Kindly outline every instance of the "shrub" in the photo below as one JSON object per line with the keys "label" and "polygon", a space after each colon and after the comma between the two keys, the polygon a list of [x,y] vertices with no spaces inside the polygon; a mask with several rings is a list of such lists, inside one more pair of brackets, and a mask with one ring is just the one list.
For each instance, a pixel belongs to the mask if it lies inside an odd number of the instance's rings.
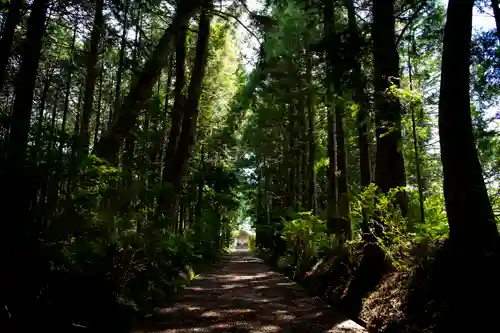
{"label": "shrub", "polygon": [[[425,200],[425,222],[420,221],[419,210],[418,192],[409,190],[403,187],[391,189],[388,193],[381,193],[375,184],[371,184],[351,204],[353,220],[360,224],[362,220],[363,210],[368,214],[371,233],[376,235],[375,228],[382,229],[381,237],[376,237],[378,244],[390,259],[396,268],[406,270],[414,263],[414,249],[420,244],[425,244],[431,241],[438,241],[444,239],[448,233],[448,225],[445,212],[443,210],[443,198],[439,195],[428,196]],[[396,203],[396,196],[403,191],[408,199],[408,211],[405,217]]]}
{"label": "shrub", "polygon": [[309,264],[321,253],[335,244],[335,238],[327,233],[328,229],[325,221],[319,219],[310,212],[298,212],[293,220],[284,222],[284,226],[282,238],[286,241],[287,246],[287,250],[294,258],[294,264],[297,265]]}
{"label": "shrub", "polygon": [[255,236],[251,235],[250,235],[248,239],[248,248],[251,252],[255,253],[256,251],[256,247]]}

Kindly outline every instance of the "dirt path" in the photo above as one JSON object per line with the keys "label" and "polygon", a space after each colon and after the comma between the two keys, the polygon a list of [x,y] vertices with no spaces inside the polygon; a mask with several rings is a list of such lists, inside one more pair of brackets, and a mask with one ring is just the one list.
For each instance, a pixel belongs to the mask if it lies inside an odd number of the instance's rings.
{"label": "dirt path", "polygon": [[172,306],[161,310],[161,318],[150,323],[136,332],[166,332],[173,333],[210,332],[214,333],[231,332],[237,333],[256,332],[298,332],[302,333],[313,332],[360,333],[366,331],[354,322],[345,318],[317,298],[311,297],[298,285],[287,278],[273,271],[260,260],[245,252],[238,251],[229,255],[211,272],[195,280],[179,298],[179,301]]}

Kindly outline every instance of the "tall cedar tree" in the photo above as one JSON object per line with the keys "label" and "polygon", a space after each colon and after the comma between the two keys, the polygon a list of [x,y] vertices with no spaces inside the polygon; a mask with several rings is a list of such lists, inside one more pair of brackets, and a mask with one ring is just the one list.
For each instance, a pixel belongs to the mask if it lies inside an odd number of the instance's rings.
{"label": "tall cedar tree", "polygon": [[441,153],[441,158],[443,166],[444,190],[447,214],[450,228],[450,239],[457,249],[465,250],[499,238],[494,216],[485,185],[481,166],[478,157],[472,129],[469,89],[469,63],[471,48],[472,18],[473,0],[450,0],[449,4],[443,44],[441,80],[439,110],[439,129]]}
{"label": "tall cedar tree", "polygon": [[87,70],[85,82],[84,102],[81,123],[80,136],[81,144],[80,148],[84,156],[88,153],[90,136],[90,118],[92,113],[93,107],[95,87],[98,74],[97,61],[98,63],[98,54],[100,41],[104,27],[103,16],[103,12],[104,0],[96,0],[95,7],[95,13],[90,42],[90,47],[88,52],[86,70]]}
{"label": "tall cedar tree", "polygon": [[11,52],[14,39],[15,30],[20,20],[21,16],[21,9],[24,3],[24,0],[11,0],[8,6],[8,11],[7,18],[4,25],[2,33],[2,37],[0,41],[0,90],[1,92],[4,83],[6,70]]}
{"label": "tall cedar tree", "polygon": [[[2,191],[3,195],[1,201],[4,214],[2,221],[2,253],[4,257],[2,264],[5,279],[2,284],[2,297],[6,297],[4,302],[14,314],[21,314],[20,309],[30,305],[22,303],[34,295],[29,295],[33,281],[24,282],[32,276],[30,271],[33,267],[35,251],[35,226],[31,225],[29,217],[29,200],[31,196],[31,182],[25,163],[30,123],[37,72],[41,54],[42,40],[45,30],[46,13],[48,0],[35,0],[32,5],[25,39],[22,46],[22,55],[20,68],[16,78],[15,87],[15,98],[7,146],[6,158],[2,172],[2,183],[10,191]],[[12,322],[17,322],[15,317]]]}
{"label": "tall cedar tree", "polygon": [[327,59],[327,96],[329,104],[328,111],[328,124],[329,152],[331,164],[329,168],[329,188],[335,191],[329,204],[337,206],[330,211],[332,215],[329,218],[330,227],[333,228],[342,239],[347,240],[351,238],[351,228],[349,220],[348,184],[347,171],[347,156],[344,123],[344,103],[342,97],[342,78],[345,66],[341,55],[339,51],[340,47],[340,36],[337,31],[334,8],[334,1],[327,0],[325,4],[325,32]]}
{"label": "tall cedar tree", "polygon": [[[399,56],[395,41],[394,1],[380,0],[373,0],[373,15],[372,33],[373,43],[374,73],[377,147],[375,182],[383,192],[387,192],[391,189],[405,185],[405,176],[404,163],[401,148],[401,107],[399,99],[390,92],[391,85],[399,86]],[[363,298],[376,287],[388,269],[384,253],[375,242],[368,242],[363,249],[363,256],[344,294],[342,302],[346,312],[353,316],[357,317],[361,311]],[[404,214],[406,214],[406,198],[403,193],[399,193],[397,201]],[[375,232],[378,236],[382,236],[382,228],[376,227]],[[384,221],[378,221],[378,227]]]}
{"label": "tall cedar tree", "polygon": [[336,79],[334,70],[337,58],[336,56],[338,47],[337,35],[335,31],[334,11],[333,0],[325,0],[324,13],[324,31],[326,44],[333,44],[329,47],[333,50],[327,53],[326,60],[326,87],[327,94],[326,98],[327,102],[327,141],[329,162],[328,171],[328,223],[329,227],[332,232],[339,232],[339,226],[335,224],[338,211],[338,178],[336,177],[337,169],[337,145],[336,138],[335,113],[334,82]]}
{"label": "tall cedar tree", "polygon": [[500,42],[500,12],[499,1],[497,0],[491,0],[492,7],[496,24],[497,32],[497,36]]}
{"label": "tall cedar tree", "polygon": [[[176,155],[181,132],[181,128],[185,104],[186,68],[186,45],[187,31],[188,27],[184,26],[179,29],[176,39],[176,55],[175,59],[176,67],[175,73],[176,75],[174,93],[174,102],[171,119],[171,125],[168,140],[168,144],[165,153],[165,163],[163,173],[163,183],[168,184],[167,179],[175,161],[174,156]],[[167,200],[167,196],[172,194],[170,189],[165,189],[160,197],[158,201],[158,214],[167,213],[166,208],[164,204]]]}
{"label": "tall cedar tree", "polygon": [[[353,0],[344,0],[344,4],[347,9],[348,17],[348,58],[350,62],[349,66],[352,70],[351,79],[351,85],[353,92],[353,100],[359,107],[356,117],[356,121],[358,130],[358,137],[360,177],[361,190],[365,188],[372,182],[370,141],[369,132],[369,116],[365,94],[365,79],[361,67],[360,59],[361,53],[361,38],[357,23]],[[368,218],[366,210],[363,210],[363,221],[362,230],[364,237],[369,233]]]}
{"label": "tall cedar tree", "polygon": [[165,205],[167,212],[167,217],[172,221],[176,217],[177,211],[177,199],[183,185],[187,170],[187,166],[190,155],[195,142],[199,109],[199,104],[208,56],[208,43],[210,35],[210,24],[211,18],[208,13],[211,8],[210,0],[204,7],[199,19],[198,35],[194,65],[192,70],[187,99],[185,103],[182,121],[181,132],[175,155],[167,157],[172,161],[168,163],[170,167],[165,173],[165,182],[170,186],[173,191],[173,195],[168,195]]}
{"label": "tall cedar tree", "polygon": [[110,112],[110,120],[113,120],[113,115],[117,113],[120,107],[121,99],[121,84],[124,70],[126,47],[127,40],[128,24],[129,20],[128,15],[130,4],[130,0],[126,0],[124,4],[123,23],[121,39],[120,46],[120,51],[117,71],[116,74],[115,92],[114,103],[114,107],[113,112]]}
{"label": "tall cedar tree", "polygon": [[134,75],[129,92],[125,100],[111,125],[97,145],[95,153],[100,157],[105,159],[113,164],[117,163],[118,152],[121,144],[122,139],[126,137],[132,129],[140,112],[142,111],[152,94],[153,87],[158,79],[162,70],[166,65],[168,57],[172,50],[176,35],[180,27],[186,26],[189,21],[201,6],[204,0],[180,1],[176,13],[171,24],[164,33],[155,49],[141,71]]}

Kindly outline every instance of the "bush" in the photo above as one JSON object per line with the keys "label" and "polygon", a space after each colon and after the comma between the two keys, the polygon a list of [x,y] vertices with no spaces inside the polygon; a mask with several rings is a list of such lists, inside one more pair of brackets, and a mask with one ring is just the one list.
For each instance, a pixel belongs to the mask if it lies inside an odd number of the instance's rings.
{"label": "bush", "polygon": [[255,236],[251,235],[250,235],[248,239],[248,248],[251,252],[255,253],[256,251],[256,247]]}
{"label": "bush", "polygon": [[[414,264],[414,250],[421,244],[425,244],[429,242],[442,240],[448,235],[448,225],[445,212],[443,210],[443,196],[436,195],[426,198],[424,203],[425,211],[425,222],[420,221],[418,191],[410,191],[405,188],[395,188],[386,193],[381,193],[375,184],[371,184],[351,203],[353,220],[357,222],[359,231],[364,211],[368,214],[371,233],[376,236],[376,229],[383,229],[382,237],[376,237],[377,243],[391,260],[394,267],[403,270],[408,270],[410,266]],[[403,192],[408,198],[408,209],[407,216],[403,216],[401,210],[396,203],[396,197]]]}
{"label": "bush", "polygon": [[303,267],[309,265],[323,252],[328,249],[333,247],[336,242],[335,238],[327,233],[328,229],[325,221],[319,219],[310,212],[298,212],[293,220],[284,222],[284,226],[282,238],[286,241],[288,255],[292,257],[293,265]]}
{"label": "bush", "polygon": [[[219,255],[225,244],[216,237],[222,224],[220,215],[210,213],[208,208],[204,213],[204,219],[181,233],[158,228],[158,223],[149,219],[155,216],[153,205],[146,200],[138,200],[140,190],[134,184],[123,186],[122,173],[91,155],[88,160],[83,161],[69,196],[61,200],[61,208],[50,221],[50,226],[41,236],[40,262],[49,264],[38,269],[37,274],[41,292],[37,299],[37,307],[47,323],[56,321],[63,326],[76,324],[93,330],[126,331],[132,318],[150,313],[157,307],[164,305],[172,299],[173,295],[196,275],[193,270],[206,263],[212,263]],[[207,237],[213,241],[206,242]]]}

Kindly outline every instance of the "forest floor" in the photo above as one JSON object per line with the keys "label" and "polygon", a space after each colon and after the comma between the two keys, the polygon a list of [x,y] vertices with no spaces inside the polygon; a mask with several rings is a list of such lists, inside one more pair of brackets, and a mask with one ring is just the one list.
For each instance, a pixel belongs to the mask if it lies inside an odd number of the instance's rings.
{"label": "forest floor", "polygon": [[168,332],[172,333],[205,332],[219,333],[226,332],[242,333],[249,332],[312,332],[357,333],[366,332],[361,326],[341,315],[318,298],[312,297],[299,285],[282,275],[273,271],[259,259],[244,251],[239,250],[228,255],[209,272],[194,280],[170,307],[160,309],[156,315],[140,325],[134,332]]}

